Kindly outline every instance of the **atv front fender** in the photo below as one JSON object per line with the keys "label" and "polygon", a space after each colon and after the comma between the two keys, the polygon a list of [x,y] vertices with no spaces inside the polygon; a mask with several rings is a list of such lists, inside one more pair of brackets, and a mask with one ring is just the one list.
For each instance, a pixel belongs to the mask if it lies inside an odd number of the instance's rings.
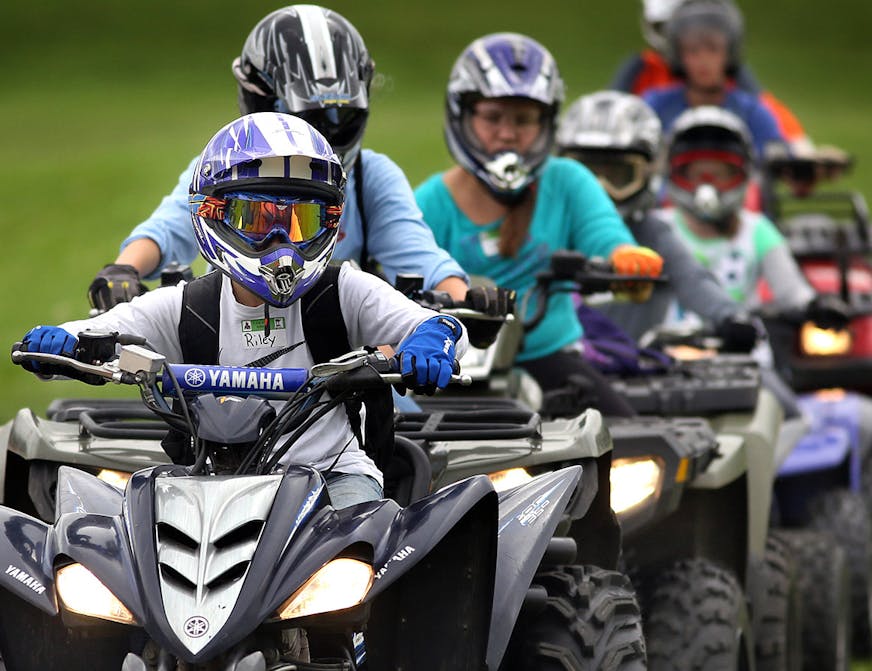
{"label": "atv front fender", "polygon": [[39,520],[0,505],[0,568],[2,579],[0,586],[41,610],[52,615],[57,615],[54,581],[51,563],[47,559],[48,525]]}

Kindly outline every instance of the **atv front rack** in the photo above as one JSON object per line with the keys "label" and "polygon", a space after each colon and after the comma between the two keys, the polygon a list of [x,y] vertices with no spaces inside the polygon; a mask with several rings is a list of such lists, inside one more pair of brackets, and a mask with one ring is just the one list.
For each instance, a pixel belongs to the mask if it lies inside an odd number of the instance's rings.
{"label": "atv front rack", "polygon": [[644,376],[613,379],[612,384],[615,391],[623,396],[637,413],[669,416],[684,415],[704,415],[751,410],[756,406],[760,383],[760,375],[756,364],[749,356],[721,355],[715,358],[679,362],[673,371],[663,374],[651,374]]}
{"label": "atv front rack", "polygon": [[49,405],[46,415],[48,419],[58,422],[79,422],[81,435],[112,439],[147,440],[162,440],[170,427],[152,412],[143,406],[140,400],[126,399],[57,399]]}
{"label": "atv front rack", "polygon": [[420,402],[422,412],[399,413],[395,418],[395,432],[399,435],[418,441],[453,441],[487,439],[492,440],[517,439],[535,439],[540,437],[541,418],[539,414],[513,399],[495,398],[477,398],[467,400],[449,397],[444,399],[431,399]]}

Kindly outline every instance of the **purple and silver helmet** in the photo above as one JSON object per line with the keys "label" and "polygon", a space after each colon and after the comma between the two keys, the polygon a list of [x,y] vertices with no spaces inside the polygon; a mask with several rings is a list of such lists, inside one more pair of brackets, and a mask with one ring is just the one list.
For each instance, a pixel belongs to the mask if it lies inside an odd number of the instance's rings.
{"label": "purple and silver helmet", "polygon": [[[467,47],[452,68],[447,89],[445,121],[445,135],[449,151],[458,163],[481,180],[498,199],[510,202],[519,198],[537,177],[538,173],[553,147],[556,115],[564,96],[564,86],[554,59],[548,50],[532,38],[514,33],[496,33],[477,39]],[[524,156],[510,151],[492,155],[486,152],[472,130],[471,121],[475,103],[481,99],[517,98],[535,101],[543,106],[542,126],[537,140]]]}
{"label": "purple and silver helmet", "polygon": [[329,141],[349,170],[359,151],[368,116],[369,90],[374,71],[374,63],[358,31],[340,14],[319,6],[302,4],[281,8],[264,17],[253,29],[245,41],[241,56],[234,60],[232,70],[238,83],[240,113],[244,114],[262,111],[277,111],[300,116],[320,131]]}
{"label": "purple and silver helmet", "polygon": [[335,246],[344,197],[345,175],[338,157],[322,135],[302,119],[281,113],[263,112],[244,116],[228,124],[215,134],[203,151],[196,165],[190,190],[190,208],[198,245],[203,256],[212,265],[271,305],[283,308],[298,299],[313,286],[325,269]]}

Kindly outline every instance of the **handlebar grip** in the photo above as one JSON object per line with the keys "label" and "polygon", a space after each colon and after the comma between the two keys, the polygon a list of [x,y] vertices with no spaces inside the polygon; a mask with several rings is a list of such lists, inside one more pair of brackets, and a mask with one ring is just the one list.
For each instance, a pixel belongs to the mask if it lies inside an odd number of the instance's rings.
{"label": "handlebar grip", "polygon": [[135,345],[144,346],[148,343],[145,337],[132,334],[119,333],[116,338],[117,343],[121,345]]}

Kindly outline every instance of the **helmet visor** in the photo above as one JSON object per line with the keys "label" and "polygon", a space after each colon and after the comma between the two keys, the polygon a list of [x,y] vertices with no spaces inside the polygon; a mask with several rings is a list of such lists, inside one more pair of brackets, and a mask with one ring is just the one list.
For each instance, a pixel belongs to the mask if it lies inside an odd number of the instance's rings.
{"label": "helmet visor", "polygon": [[235,194],[231,193],[222,198],[194,194],[191,199],[198,216],[221,222],[238,235],[256,252],[264,249],[275,242],[294,243],[303,245],[317,238],[323,231],[337,228],[343,207],[318,201],[301,201],[289,198],[277,198],[254,194]]}
{"label": "helmet visor", "polygon": [[646,158],[637,154],[624,154],[593,151],[588,151],[581,149],[572,149],[563,152],[563,155],[581,162],[594,174],[612,199],[618,202],[622,201],[634,195],[647,185],[650,174],[650,164]]}
{"label": "helmet visor", "polygon": [[[341,151],[354,144],[359,138],[368,115],[368,110],[354,107],[340,107],[332,106],[316,109],[286,112],[301,118],[310,124],[323,134],[334,149]],[[277,107],[286,107],[280,98],[277,103]],[[276,111],[288,111],[285,109],[279,109]]]}
{"label": "helmet visor", "polygon": [[680,153],[672,157],[670,164],[670,179],[676,186],[687,191],[692,191],[702,184],[710,184],[720,191],[728,191],[742,185],[748,179],[744,157],[729,151],[707,150],[696,150]]}

